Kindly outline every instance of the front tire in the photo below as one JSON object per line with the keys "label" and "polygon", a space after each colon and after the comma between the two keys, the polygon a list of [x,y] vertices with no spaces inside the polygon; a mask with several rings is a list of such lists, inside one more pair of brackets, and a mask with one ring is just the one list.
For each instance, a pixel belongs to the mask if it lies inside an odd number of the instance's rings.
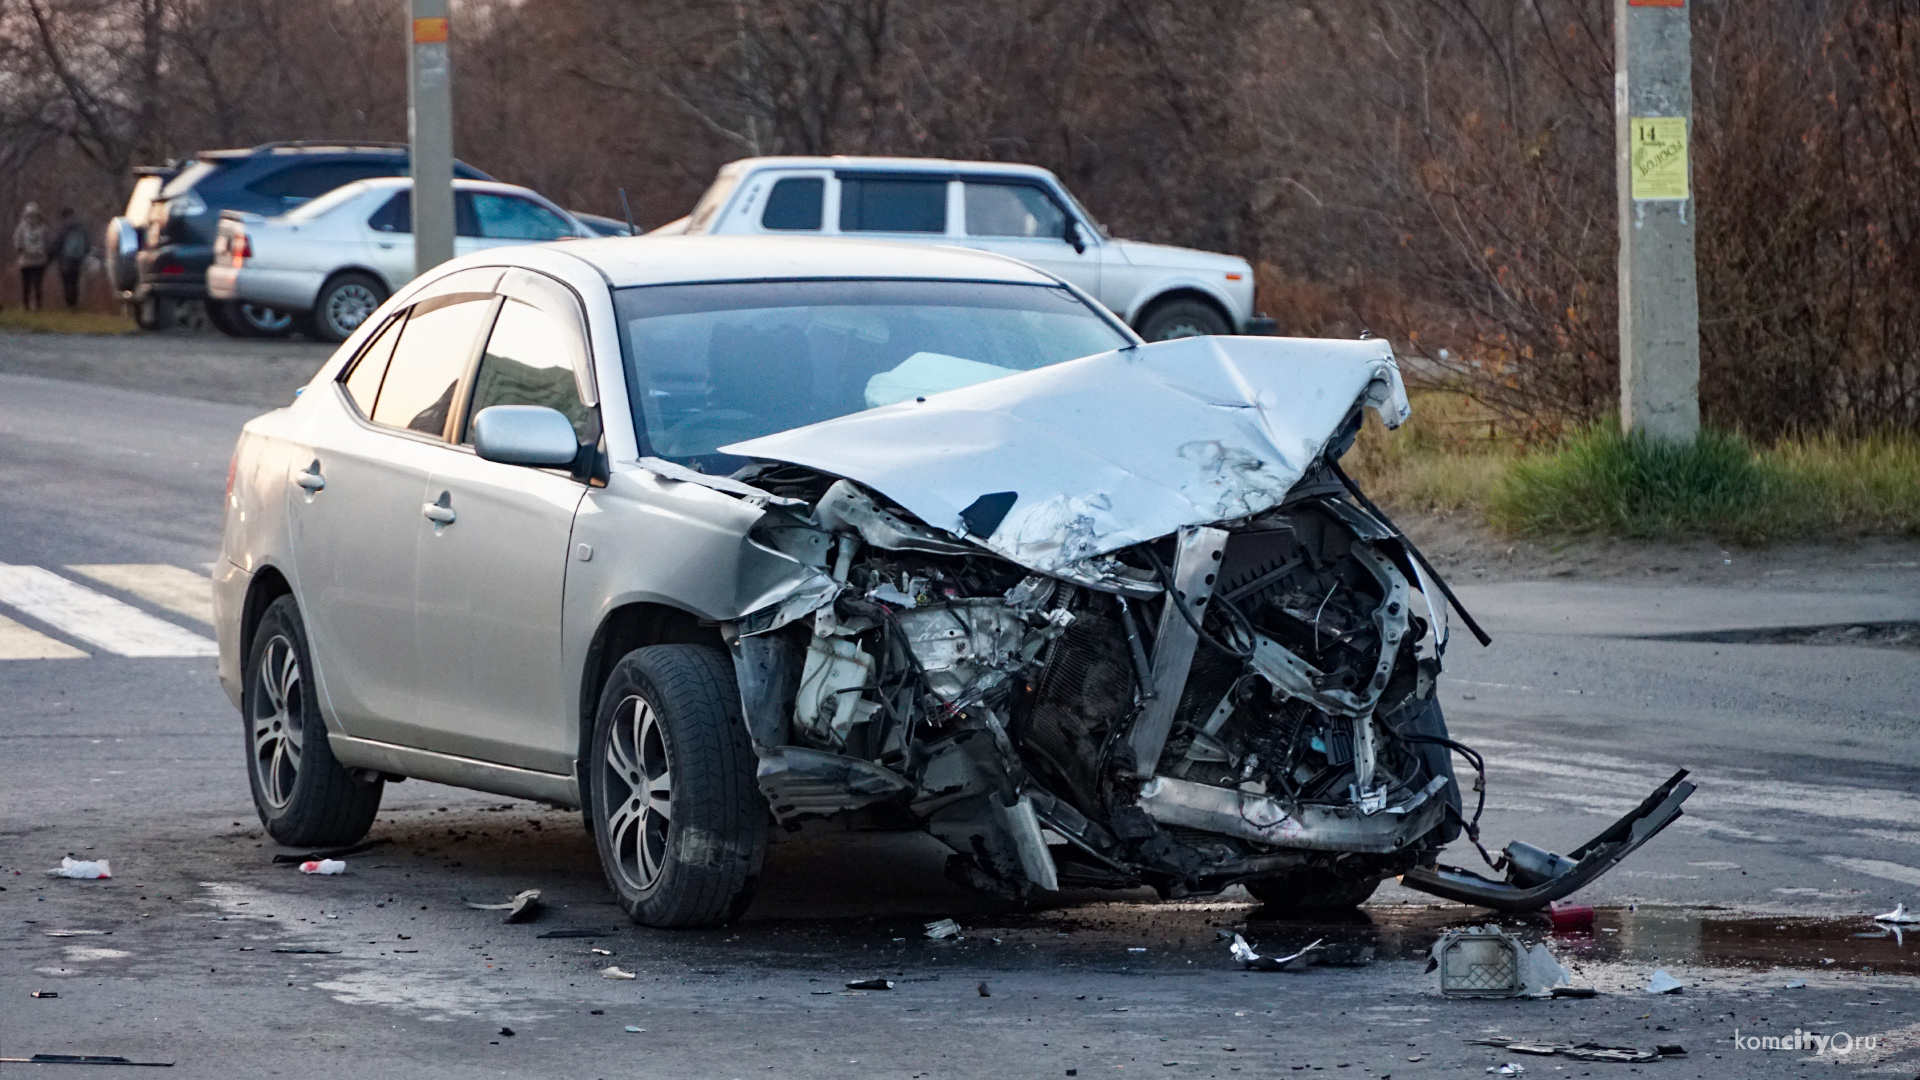
{"label": "front tire", "polygon": [[1333,915],[1348,912],[1364,903],[1376,890],[1382,878],[1376,877],[1345,878],[1323,869],[1308,869],[1245,882],[1243,887],[1265,906],[1266,913],[1297,917]]}
{"label": "front tire", "polygon": [[319,708],[308,641],[294,596],[284,595],[270,605],[256,628],[244,670],[243,711],[251,788],[257,811],[268,833],[281,844],[298,847],[351,845],[365,836],[377,815],[385,781],[364,781],[341,766],[333,756]]}
{"label": "front tire", "polygon": [[1174,299],[1155,306],[1141,322],[1139,332],[1144,339],[1151,342],[1194,336],[1232,334],[1232,328],[1225,316],[1211,304],[1195,299]]}
{"label": "front tire", "polygon": [[385,301],[388,295],[383,285],[370,275],[354,272],[338,274],[324,285],[306,322],[308,333],[317,340],[336,344],[344,341]]}
{"label": "front tire", "polygon": [[663,645],[639,649],[620,659],[606,681],[597,713],[589,757],[587,813],[602,867],[620,905],[635,922],[658,928],[721,925],[740,916],[751,900],[763,859],[767,809],[755,782],[755,759],[744,724],[730,662],[721,650],[701,645]]}

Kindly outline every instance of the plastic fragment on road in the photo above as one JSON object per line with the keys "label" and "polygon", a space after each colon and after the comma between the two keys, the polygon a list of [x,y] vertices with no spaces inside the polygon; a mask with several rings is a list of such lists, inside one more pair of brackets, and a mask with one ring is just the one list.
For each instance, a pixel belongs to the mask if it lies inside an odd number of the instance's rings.
{"label": "plastic fragment on road", "polygon": [[1678,992],[1683,989],[1683,984],[1662,968],[1654,971],[1649,981],[1648,992],[1656,994],[1668,994]]}
{"label": "plastic fragment on road", "polygon": [[57,999],[60,994],[56,991],[51,991],[37,990],[31,992],[30,997],[37,999]]}
{"label": "plastic fragment on road", "polygon": [[850,990],[892,990],[896,984],[891,980],[880,978],[849,981],[845,987]]}
{"label": "plastic fragment on road", "polygon": [[961,928],[954,919],[946,918],[925,924],[925,936],[930,939],[940,939],[957,938],[961,936]]}
{"label": "plastic fragment on road", "polygon": [[1447,932],[1437,940],[1431,951],[1427,971],[1439,971],[1440,993],[1452,997],[1491,997],[1550,996],[1554,988],[1568,984],[1571,974],[1544,944],[1525,945],[1517,938],[1492,924]]}
{"label": "plastic fragment on road", "polygon": [[345,873],[347,865],[343,860],[322,859],[301,863],[298,868],[302,874],[315,875],[340,875]]}
{"label": "plastic fragment on road", "polygon": [[977,990],[979,997],[992,997],[988,983],[983,981],[978,984]]}
{"label": "plastic fragment on road", "polygon": [[110,879],[112,875],[109,860],[76,860],[68,856],[62,858],[60,867],[48,870],[47,876],[80,880]]}
{"label": "plastic fragment on road", "polygon": [[1586,930],[1590,932],[1595,920],[1595,909],[1590,905],[1568,901],[1554,901],[1549,906],[1549,914],[1554,931],[1573,931]]}
{"label": "plastic fragment on road", "polygon": [[1906,909],[1904,903],[1897,903],[1894,910],[1874,917],[1874,921],[1902,925],[1909,925],[1920,924],[1920,916]]}
{"label": "plastic fragment on road", "polygon": [[93,929],[56,929],[43,931],[44,935],[49,937],[66,938],[84,936],[104,936],[111,935],[114,931]]}
{"label": "plastic fragment on road", "polygon": [[507,912],[505,923],[518,923],[528,921],[537,915],[541,907],[541,892],[537,889],[528,889],[517,894],[504,903],[485,904],[466,901],[467,907],[477,910],[498,910]]}
{"label": "plastic fragment on road", "polygon": [[174,1062],[138,1061],[115,1055],[90,1055],[42,1053],[26,1057],[0,1057],[0,1063],[64,1064],[163,1067],[173,1067]]}
{"label": "plastic fragment on road", "polygon": [[1590,986],[1554,986],[1549,993],[1552,998],[1574,998],[1583,999],[1598,997],[1598,990]]}
{"label": "plastic fragment on road", "polygon": [[1664,1056],[1683,1055],[1685,1050],[1677,1044],[1663,1044],[1648,1051],[1629,1046],[1615,1046],[1588,1041],[1573,1044],[1529,1042],[1505,1037],[1493,1037],[1484,1039],[1469,1040],[1470,1044],[1496,1047],[1515,1053],[1539,1056],[1558,1056],[1578,1061],[1600,1063],[1646,1063],[1659,1060]]}
{"label": "plastic fragment on road", "polygon": [[624,1028],[625,1033],[634,1034],[643,1033],[645,1029],[635,1025],[626,1025]]}
{"label": "plastic fragment on road", "polygon": [[1526,1071],[1525,1067],[1516,1063],[1505,1063],[1497,1066],[1490,1066],[1486,1069],[1486,1073],[1507,1077],[1524,1075]]}
{"label": "plastic fragment on road", "polygon": [[1785,984],[1784,989],[1800,989],[1808,986],[1807,980],[1803,979],[1796,979],[1790,981]]}
{"label": "plastic fragment on road", "polygon": [[498,1034],[505,1037],[513,1037],[516,1033],[512,1028],[503,1026],[499,1030]]}
{"label": "plastic fragment on road", "polygon": [[1262,956],[1248,944],[1242,935],[1234,933],[1229,944],[1229,950],[1233,958],[1248,970],[1270,971],[1305,970],[1322,947],[1324,939],[1318,939],[1296,952],[1284,957]]}
{"label": "plastic fragment on road", "polygon": [[602,969],[600,973],[603,978],[614,980],[637,980],[637,974],[625,971],[616,965],[611,965],[606,968]]}

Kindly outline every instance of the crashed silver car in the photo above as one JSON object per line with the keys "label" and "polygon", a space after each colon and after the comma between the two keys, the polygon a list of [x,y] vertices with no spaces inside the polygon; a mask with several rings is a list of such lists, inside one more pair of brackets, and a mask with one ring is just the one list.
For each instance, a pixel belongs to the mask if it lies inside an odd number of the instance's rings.
{"label": "crashed silver car", "polygon": [[[692,238],[591,241],[491,251],[453,261],[402,289],[352,336],[292,405],[249,422],[235,453],[215,592],[222,682],[242,713],[253,798],[271,835],[298,847],[356,842],[373,824],[385,784],[412,777],[581,808],[617,899],[635,920],[659,926],[722,923],[750,902],[770,824],[852,813],[872,827],[923,828],[951,848],[950,876],[1009,898],[1072,887],[1152,887],[1171,898],[1242,885],[1268,904],[1297,911],[1354,905],[1388,875],[1440,895],[1520,911],[1581,887],[1673,820],[1692,787],[1677,776],[1593,842],[1564,855],[1516,842],[1489,859],[1497,879],[1437,864],[1436,854],[1464,830],[1477,844],[1482,761],[1449,736],[1434,692],[1448,640],[1450,594],[1417,551],[1339,469],[1367,410],[1398,427],[1410,406],[1385,342],[1207,337],[1146,344],[1084,293],[1029,265],[977,252],[830,240]],[[1470,812],[1451,763],[1456,755],[1475,768]]]}

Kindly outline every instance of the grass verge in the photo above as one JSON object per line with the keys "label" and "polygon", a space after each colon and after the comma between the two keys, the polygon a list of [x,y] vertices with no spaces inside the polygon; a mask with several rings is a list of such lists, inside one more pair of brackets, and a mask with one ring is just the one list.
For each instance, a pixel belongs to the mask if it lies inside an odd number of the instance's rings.
{"label": "grass verge", "polygon": [[0,309],[0,331],[18,331],[42,333],[78,333],[111,334],[132,332],[137,329],[135,323],[124,315],[85,311],[52,310],[28,311],[16,308]]}
{"label": "grass verge", "polygon": [[1738,436],[1708,432],[1692,444],[1671,448],[1624,436],[1614,424],[1593,425],[1536,448],[1500,434],[1497,424],[1460,394],[1422,394],[1409,425],[1391,434],[1371,424],[1348,457],[1350,469],[1372,496],[1401,513],[1468,513],[1511,535],[1552,536],[1602,535],[1639,539],[1706,537],[1744,543],[1881,535],[1920,536],[1920,434],[1891,432],[1859,438],[1814,435],[1760,446]]}

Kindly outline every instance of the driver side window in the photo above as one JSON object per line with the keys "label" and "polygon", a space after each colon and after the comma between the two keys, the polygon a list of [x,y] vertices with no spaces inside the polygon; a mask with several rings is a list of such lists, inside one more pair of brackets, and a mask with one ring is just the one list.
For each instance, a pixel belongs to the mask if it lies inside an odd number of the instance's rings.
{"label": "driver side window", "polygon": [[1063,239],[1067,219],[1064,211],[1040,188],[1022,184],[970,182],[965,183],[966,232],[973,236]]}
{"label": "driver side window", "polygon": [[574,351],[565,347],[573,330],[552,314],[517,299],[507,299],[496,321],[477,370],[464,443],[471,444],[471,417],[493,405],[535,405],[556,409],[568,418],[582,444],[596,438],[591,411],[582,400],[571,358]]}

